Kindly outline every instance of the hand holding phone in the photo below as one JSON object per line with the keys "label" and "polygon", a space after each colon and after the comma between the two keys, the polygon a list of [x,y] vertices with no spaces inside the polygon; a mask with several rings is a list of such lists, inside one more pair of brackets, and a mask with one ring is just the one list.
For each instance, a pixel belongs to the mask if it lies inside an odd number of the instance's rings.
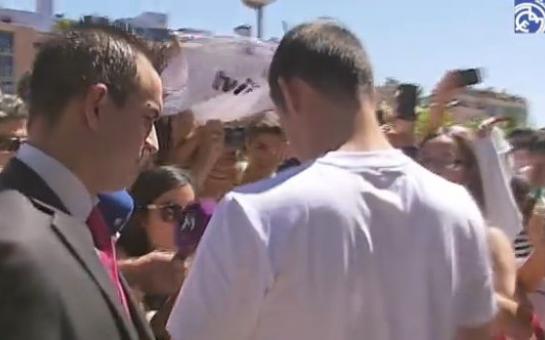
{"label": "hand holding phone", "polygon": [[222,122],[218,120],[211,120],[206,122],[206,124],[198,128],[198,137],[199,153],[205,157],[210,164],[215,164],[219,158],[220,158],[224,151],[225,144],[224,143],[225,136],[224,135],[224,127]]}
{"label": "hand holding phone", "polygon": [[481,77],[482,73],[481,69],[477,68],[461,70],[456,71],[457,73],[459,83],[458,83],[460,87],[462,87],[474,85],[479,83],[483,80],[482,79]]}
{"label": "hand holding phone", "polygon": [[437,85],[433,91],[433,103],[441,107],[445,106],[454,99],[457,94],[466,86],[474,85],[482,81],[482,73],[481,69],[476,68],[472,69],[449,71],[445,75]]}
{"label": "hand holding phone", "polygon": [[491,117],[484,120],[479,124],[478,129],[478,135],[481,139],[482,138],[488,137],[491,133],[494,126],[501,123],[509,122],[512,120],[508,117],[504,117],[498,116],[500,117]]}
{"label": "hand holding phone", "polygon": [[398,120],[399,119],[408,121],[412,121],[416,120],[416,108],[418,96],[418,86],[411,84],[403,84],[399,85],[396,97],[397,105],[396,111]]}
{"label": "hand holding phone", "polygon": [[201,239],[217,205],[214,200],[209,200],[203,199],[187,205],[181,213],[175,230],[175,237],[178,250],[178,257],[185,258],[195,250]]}

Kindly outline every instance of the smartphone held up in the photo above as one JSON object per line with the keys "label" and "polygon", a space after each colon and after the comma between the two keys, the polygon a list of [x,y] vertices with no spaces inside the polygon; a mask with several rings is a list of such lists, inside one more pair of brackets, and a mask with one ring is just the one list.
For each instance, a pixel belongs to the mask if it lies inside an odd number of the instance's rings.
{"label": "smartphone held up", "polygon": [[175,235],[176,242],[178,249],[178,257],[184,258],[190,255],[197,247],[216,208],[216,202],[213,200],[201,199],[190,204],[183,209],[176,224]]}
{"label": "smartphone held up", "polygon": [[416,120],[416,107],[418,104],[418,99],[419,87],[414,84],[400,84],[397,90],[396,97],[396,112],[397,118],[403,120],[408,121],[412,121]]}
{"label": "smartphone held up", "polygon": [[473,68],[472,69],[458,70],[457,73],[459,82],[459,86],[462,87],[470,86],[478,84],[482,82],[482,77],[484,73],[482,68]]}

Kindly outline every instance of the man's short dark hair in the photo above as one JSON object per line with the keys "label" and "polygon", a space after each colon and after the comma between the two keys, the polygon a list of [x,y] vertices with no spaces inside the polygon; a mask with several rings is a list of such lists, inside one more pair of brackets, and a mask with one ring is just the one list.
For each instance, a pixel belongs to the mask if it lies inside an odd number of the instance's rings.
{"label": "man's short dark hair", "polygon": [[278,83],[279,77],[287,80],[296,77],[301,79],[325,95],[337,100],[346,100],[351,104],[359,103],[360,94],[371,94],[374,88],[372,68],[368,57],[359,39],[346,28],[330,20],[320,20],[314,22],[302,24],[289,31],[281,41],[273,58],[269,72],[269,81],[271,97],[276,104],[282,108],[285,103]]}
{"label": "man's short dark hair", "polygon": [[534,139],[536,133],[533,129],[527,128],[519,128],[512,130],[509,134],[507,139],[512,146],[514,150],[523,149],[528,149],[532,143]]}
{"label": "man's short dark hair", "polygon": [[118,105],[123,106],[129,94],[133,93],[137,85],[137,55],[143,55],[157,68],[162,65],[161,59],[149,45],[135,36],[121,29],[106,25],[80,25],[71,30],[62,33],[51,38],[42,45],[34,62],[30,84],[30,118],[41,114],[51,123],[55,122],[69,100],[85,93],[89,86],[100,83],[107,85],[112,100]]}
{"label": "man's short dark hair", "polygon": [[545,155],[545,131],[539,130],[535,132],[534,131],[533,137],[530,143],[528,148],[529,152],[534,154]]}

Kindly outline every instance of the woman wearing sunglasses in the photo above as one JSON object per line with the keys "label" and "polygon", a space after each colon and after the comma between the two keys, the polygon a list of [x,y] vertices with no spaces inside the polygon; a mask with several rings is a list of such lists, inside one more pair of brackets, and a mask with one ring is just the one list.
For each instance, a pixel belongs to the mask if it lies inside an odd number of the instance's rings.
{"label": "woman wearing sunglasses", "polygon": [[[157,311],[161,310],[170,296],[177,293],[182,284],[185,274],[185,259],[180,258],[177,254],[177,246],[175,238],[175,230],[180,223],[183,209],[188,205],[195,201],[195,195],[188,172],[172,166],[163,166],[143,171],[129,190],[134,202],[135,209],[132,216],[122,232],[117,244],[121,255],[139,261],[146,259],[147,275],[139,275],[123,272],[131,284],[135,298],[137,296],[147,311],[155,334],[158,339],[164,338],[164,322],[156,321]],[[152,261],[160,257],[161,261]]]}
{"label": "woman wearing sunglasses", "polygon": [[[488,228],[489,247],[491,254],[491,260],[494,273],[494,283],[499,310],[494,326],[495,339],[501,340],[506,339],[505,334],[517,338],[529,339],[533,334],[537,334],[542,330],[534,324],[532,312],[526,308],[526,299],[516,291],[516,272],[514,252],[507,237],[501,230],[494,228]],[[441,129],[440,131],[425,138],[420,147],[418,158],[421,165],[438,175],[450,181],[464,186],[472,196],[484,215],[487,213],[482,176],[487,175],[481,171],[472,144],[472,136],[450,129]]]}
{"label": "woman wearing sunglasses", "polygon": [[176,225],[179,223],[182,211],[186,206],[195,200],[195,195],[188,172],[172,166],[163,166],[142,172],[132,187],[130,193],[134,200],[135,206],[135,211],[119,240],[119,246],[126,255],[132,257],[141,256],[155,250],[176,251],[175,232]]}

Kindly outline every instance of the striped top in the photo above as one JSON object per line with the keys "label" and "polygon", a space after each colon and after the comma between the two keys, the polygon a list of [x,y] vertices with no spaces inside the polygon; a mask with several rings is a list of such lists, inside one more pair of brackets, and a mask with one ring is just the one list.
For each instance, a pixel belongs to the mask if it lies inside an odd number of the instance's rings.
{"label": "striped top", "polygon": [[515,239],[513,244],[515,252],[515,255],[518,260],[523,260],[529,257],[533,249],[533,248],[529,240],[528,233],[524,230],[519,233]]}

